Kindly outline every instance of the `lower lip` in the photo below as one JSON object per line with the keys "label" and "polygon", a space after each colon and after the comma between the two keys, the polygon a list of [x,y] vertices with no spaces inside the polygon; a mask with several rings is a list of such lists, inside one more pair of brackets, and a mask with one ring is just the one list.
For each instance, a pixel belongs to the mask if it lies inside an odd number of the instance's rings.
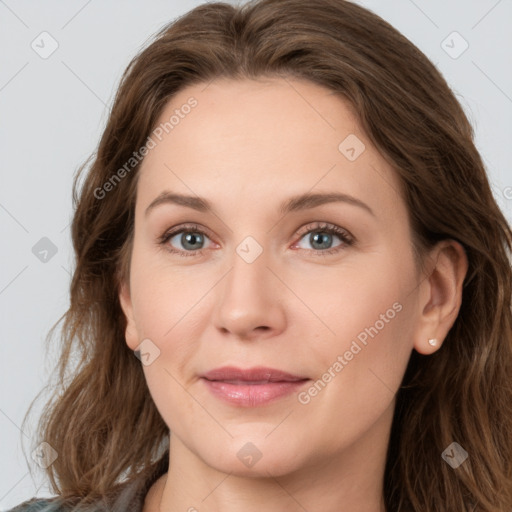
{"label": "lower lip", "polygon": [[228,383],[223,381],[212,381],[202,378],[211,392],[216,396],[234,405],[245,407],[253,407],[263,405],[274,401],[296,392],[310,380],[293,381],[271,382],[263,384],[249,384],[245,385]]}

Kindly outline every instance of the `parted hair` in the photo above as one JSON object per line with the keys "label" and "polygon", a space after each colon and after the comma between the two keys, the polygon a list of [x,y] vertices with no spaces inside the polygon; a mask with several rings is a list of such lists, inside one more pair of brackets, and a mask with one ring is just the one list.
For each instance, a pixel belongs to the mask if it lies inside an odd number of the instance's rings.
{"label": "parted hair", "polygon": [[[473,127],[445,79],[424,54],[404,36],[372,11],[346,0],[256,0],[238,6],[217,2],[200,5],[162,28],[131,61],[123,75],[97,149],[77,171],[73,189],[74,215],[71,227],[75,261],[70,288],[70,307],[48,333],[47,344],[56,338],[60,355],[50,388],[52,395],[44,404],[33,445],[45,440],[59,455],[45,471],[58,502],[83,510],[86,504],[108,499],[118,487],[150,473],[168,443],[169,430],[151,399],[140,362],[125,342],[126,321],[118,298],[120,283],[128,279],[139,163],[101,199],[97,192],[146,142],[165,106],[177,92],[192,84],[207,83],[217,78],[254,79],[261,77],[289,77],[307,80],[338,93],[354,110],[364,134],[399,176],[413,232],[413,246],[420,256],[442,239],[458,240],[469,258],[460,311],[441,348],[429,357],[413,351],[397,396],[384,476],[384,495],[387,512],[512,511],[512,407],[511,230],[493,195],[482,159],[475,146]],[[468,459],[455,469],[444,461],[441,454],[454,441],[468,451]],[[53,336],[60,325],[59,337]]]}

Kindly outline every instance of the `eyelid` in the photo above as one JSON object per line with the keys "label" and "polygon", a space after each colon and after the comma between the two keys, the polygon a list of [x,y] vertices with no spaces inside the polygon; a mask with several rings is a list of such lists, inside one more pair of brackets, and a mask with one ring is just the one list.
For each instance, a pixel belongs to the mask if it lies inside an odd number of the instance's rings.
{"label": "eyelid", "polygon": [[297,235],[302,236],[310,232],[316,231],[320,232],[323,230],[330,231],[334,232],[338,236],[343,236],[351,241],[355,242],[355,237],[346,229],[331,223],[327,222],[315,221],[317,222],[309,223],[301,228],[297,231]]}
{"label": "eyelid", "polygon": [[[206,236],[211,239],[212,239],[207,229],[202,227],[197,224],[193,223],[185,223],[174,227],[167,230],[157,239],[157,243],[162,245],[166,244],[169,240],[175,236],[184,232],[190,232],[199,233]],[[200,249],[195,251],[185,251],[192,254],[195,252],[197,253],[205,249]],[[182,251],[176,250],[177,253]]]}

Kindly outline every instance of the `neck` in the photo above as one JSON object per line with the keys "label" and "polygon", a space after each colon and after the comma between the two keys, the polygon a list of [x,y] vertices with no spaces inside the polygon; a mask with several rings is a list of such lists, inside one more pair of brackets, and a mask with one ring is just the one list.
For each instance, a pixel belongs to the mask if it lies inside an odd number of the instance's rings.
{"label": "neck", "polygon": [[328,456],[324,455],[290,471],[260,465],[259,476],[249,476],[239,472],[239,465],[233,465],[233,471],[221,471],[207,464],[193,452],[174,434],[170,435],[169,470],[153,487],[147,497],[144,512],[238,512],[242,510],[246,512],[283,512],[300,512],[316,510],[327,512],[354,511],[363,512],[386,512],[383,500],[383,481],[389,435],[393,409],[379,420],[385,422],[386,428],[376,424],[352,445],[334,450]]}

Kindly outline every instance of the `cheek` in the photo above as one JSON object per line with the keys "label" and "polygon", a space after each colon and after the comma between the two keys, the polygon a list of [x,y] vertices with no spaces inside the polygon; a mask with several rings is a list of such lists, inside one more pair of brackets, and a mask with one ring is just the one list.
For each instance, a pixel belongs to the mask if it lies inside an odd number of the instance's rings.
{"label": "cheek", "polygon": [[314,268],[308,272],[289,271],[284,280],[290,285],[302,305],[295,301],[297,307],[289,307],[287,314],[291,315],[290,326],[299,325],[315,338],[315,343],[310,345],[312,350],[320,355],[331,347],[333,351],[349,349],[352,340],[358,338],[363,343],[375,335],[380,338],[383,332],[390,333],[399,326],[405,315],[402,312],[414,288],[412,267],[405,262],[397,261],[396,254],[389,251],[362,257],[358,256],[340,263],[339,268]]}
{"label": "cheek", "polygon": [[157,355],[151,364],[142,367],[151,396],[165,423],[178,432],[186,432],[189,419],[198,417],[198,412],[194,407],[194,403],[187,389],[192,382],[201,335],[201,319],[205,316],[198,301],[205,293],[204,286],[194,285],[189,278],[182,277],[165,269],[147,266],[144,275],[134,280],[134,301],[138,331],[141,339],[149,339],[154,345]]}
{"label": "cheek", "polygon": [[[394,403],[396,393],[400,386],[412,349],[406,333],[410,323],[407,317],[406,308],[395,305],[395,309],[388,310],[377,307],[373,311],[384,314],[389,323],[371,314],[361,328],[354,329],[355,335],[339,337],[335,349],[328,352],[328,357],[323,359],[323,368],[310,388],[306,390],[307,395],[302,397],[303,402],[310,401],[303,406],[305,415],[311,423],[311,431],[322,430],[322,444],[326,452],[342,449],[353,442],[372,426],[379,422],[386,410],[390,411]],[[391,320],[392,312],[397,314]],[[338,323],[340,331],[344,327]]]}
{"label": "cheek", "polygon": [[135,244],[132,260],[132,268],[131,287],[135,318],[139,335],[154,338],[155,343],[163,343],[164,339],[172,338],[175,331],[180,329],[185,324],[193,324],[199,310],[198,306],[202,298],[214,285],[218,278],[216,274],[204,267],[173,264],[170,258],[166,259],[165,254],[142,244]]}
{"label": "cheek", "polygon": [[372,423],[391,403],[402,379],[412,349],[413,305],[415,284],[413,264],[397,260],[396,255],[381,254],[373,260],[372,264],[342,266],[337,273],[330,273],[328,280],[317,273],[297,280],[295,289],[303,298],[305,303],[312,306],[317,318],[302,313],[295,320],[299,326],[297,330],[302,332],[304,361],[315,361],[316,379],[311,388],[307,389],[302,402],[312,417],[318,417],[318,428],[322,428],[328,438],[325,425],[333,425],[330,440],[340,436],[337,428],[346,429],[346,436],[355,435],[365,426]]}
{"label": "cheek", "polygon": [[134,290],[135,297],[136,317],[137,327],[140,339],[149,339],[156,346],[155,350],[159,353],[154,365],[146,367],[148,376],[161,367],[171,373],[183,381],[183,369],[191,371],[190,362],[193,355],[198,349],[204,327],[204,319],[210,317],[205,314],[204,307],[207,301],[201,301],[201,297],[206,293],[205,287],[198,284],[192,284],[189,279],[178,279],[172,276],[159,273],[159,279],[148,279]]}
{"label": "cheek", "polygon": [[197,351],[200,338],[201,321],[205,316],[200,300],[213,285],[215,276],[205,275],[203,279],[196,275],[192,279],[189,272],[164,265],[135,246],[132,259],[131,287],[135,321],[139,340],[150,340],[149,345],[154,355],[151,363],[143,367],[149,390],[158,409],[167,424],[177,421],[169,417],[177,407],[186,415],[186,409],[192,406],[189,396],[185,390],[191,383],[186,379],[193,375],[194,356]]}

